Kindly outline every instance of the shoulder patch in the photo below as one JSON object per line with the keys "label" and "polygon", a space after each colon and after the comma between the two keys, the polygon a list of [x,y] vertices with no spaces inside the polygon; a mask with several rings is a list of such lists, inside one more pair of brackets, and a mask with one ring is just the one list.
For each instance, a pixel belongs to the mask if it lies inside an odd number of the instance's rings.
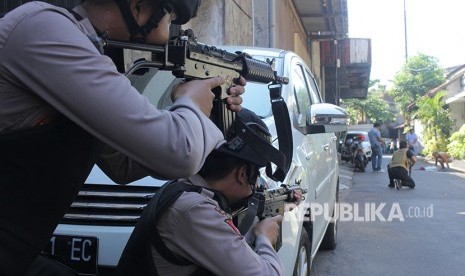
{"label": "shoulder patch", "polygon": [[215,210],[220,214],[227,218],[231,217],[223,210],[218,206],[215,206]]}
{"label": "shoulder patch", "polygon": [[243,237],[240,232],[234,224],[232,220],[229,218],[224,221],[237,233],[235,234],[238,234],[242,239]]}
{"label": "shoulder patch", "polygon": [[215,209],[218,213],[224,216],[225,218],[224,222],[230,226],[233,230],[234,231],[242,238],[243,237],[238,229],[234,224],[232,220],[230,215],[220,208],[221,207],[216,206]]}

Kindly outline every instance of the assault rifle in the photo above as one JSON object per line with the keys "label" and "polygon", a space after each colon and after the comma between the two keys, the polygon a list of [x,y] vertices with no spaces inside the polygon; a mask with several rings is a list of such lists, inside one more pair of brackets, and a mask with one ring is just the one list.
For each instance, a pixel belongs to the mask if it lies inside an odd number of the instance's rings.
{"label": "assault rifle", "polygon": [[257,216],[260,220],[278,215],[284,215],[284,211],[286,210],[286,205],[296,201],[293,197],[293,192],[300,189],[304,195],[308,190],[301,188],[300,184],[295,184],[291,186],[283,184],[278,188],[272,189],[266,189],[260,186],[255,192],[254,196],[258,198],[259,202],[259,207],[257,212]]}
{"label": "assault rifle", "polygon": [[235,80],[242,75],[247,81],[278,85],[286,84],[290,81],[287,78],[278,76],[273,68],[272,61],[268,62],[255,59],[244,53],[231,53],[216,47],[197,42],[193,30],[180,30],[180,35],[172,39],[164,46],[140,44],[108,40],[104,42],[107,47],[128,49],[146,51],[151,52],[152,58],[152,62],[161,70],[169,70],[178,78],[184,78],[186,81],[194,79],[203,79],[220,76],[226,79],[226,83],[219,87],[213,90],[215,95],[214,106],[212,113],[212,119],[227,136],[228,130],[235,118],[235,113],[226,108],[225,100],[228,96],[228,89],[233,85]]}
{"label": "assault rifle", "polygon": [[270,96],[273,113],[275,120],[278,137],[280,156],[272,159],[277,168],[275,172],[271,174],[271,169],[266,171],[269,177],[278,181],[283,181],[291,163],[293,151],[291,125],[286,104],[281,96],[281,86],[290,82],[287,78],[279,76],[273,68],[273,61],[267,62],[255,59],[244,53],[233,53],[211,46],[197,42],[192,30],[180,31],[180,35],[172,39],[164,46],[141,44],[108,40],[103,41],[104,47],[137,50],[151,52],[152,61],[144,61],[162,70],[172,71],[173,75],[179,78],[183,78],[187,81],[194,79],[203,79],[220,76],[226,80],[225,84],[213,90],[215,97],[211,114],[211,120],[219,127],[227,140],[232,135],[229,130],[235,119],[235,113],[227,108],[226,101],[228,90],[234,83],[236,79],[242,76],[248,81],[269,84]]}
{"label": "assault rifle", "polygon": [[[256,216],[260,220],[278,215],[282,215],[283,217],[285,211],[290,210],[295,199],[293,193],[293,191],[300,189],[302,191],[302,195],[307,193],[307,189],[303,189],[299,184],[290,185],[282,184],[280,187],[272,189],[267,189],[263,186],[260,186],[255,192],[253,197],[249,199],[248,207],[237,211],[232,216],[236,218],[235,221],[238,226],[239,231],[244,234],[249,230],[252,225]],[[274,245],[276,252],[282,246],[282,233],[281,231],[276,245]],[[285,205],[289,204],[289,206]]]}

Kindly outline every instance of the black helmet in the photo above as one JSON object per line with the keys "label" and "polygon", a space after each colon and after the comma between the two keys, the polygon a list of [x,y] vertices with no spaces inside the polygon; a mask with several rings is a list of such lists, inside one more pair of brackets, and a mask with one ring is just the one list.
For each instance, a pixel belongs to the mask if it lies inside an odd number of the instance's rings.
{"label": "black helmet", "polygon": [[278,164],[285,158],[284,154],[272,146],[271,135],[265,123],[253,112],[247,109],[243,108],[237,115],[236,119],[231,127],[227,137],[230,137],[227,142],[217,149],[219,151],[250,163],[254,164],[259,167],[264,167],[272,162]]}
{"label": "black helmet", "polygon": [[163,1],[159,1],[163,4],[172,7],[172,12],[173,10],[176,14],[177,18],[171,22],[174,24],[182,25],[186,23],[192,18],[196,17],[197,13],[197,11],[201,3],[201,0],[165,0]]}
{"label": "black helmet", "polygon": [[177,18],[171,23],[181,25],[187,23],[192,18],[196,16],[199,5],[200,7],[201,0],[153,0],[153,2],[159,4],[159,9],[155,10],[148,21],[144,26],[139,26],[133,16],[129,6],[128,0],[115,0],[121,12],[130,33],[130,40],[133,41],[138,40],[136,37],[141,34],[143,40],[145,40],[147,36],[153,28],[156,28],[161,19],[168,13],[175,11]]}

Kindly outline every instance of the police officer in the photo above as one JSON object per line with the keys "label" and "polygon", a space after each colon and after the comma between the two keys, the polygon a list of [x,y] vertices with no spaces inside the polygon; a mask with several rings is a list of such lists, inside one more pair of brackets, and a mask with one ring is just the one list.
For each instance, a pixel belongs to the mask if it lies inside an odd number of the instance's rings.
{"label": "police officer", "polygon": [[259,175],[259,168],[264,166],[269,162],[268,158],[275,150],[271,144],[267,127],[259,117],[247,109],[243,109],[238,115],[239,119],[234,124],[235,135],[224,145],[210,154],[200,172],[196,175],[165,184],[145,209],[128,242],[118,265],[117,275],[133,275],[134,271],[141,275],[283,275],[283,267],[272,245],[276,242],[279,232],[280,215],[258,222],[244,237],[233,223],[231,212],[243,206],[252,195]]}
{"label": "police officer", "polygon": [[398,179],[398,186],[395,188],[399,189],[403,186],[407,186],[413,189],[415,187],[415,183],[409,173],[411,169],[416,162],[416,158],[414,154],[411,150],[407,148],[407,141],[403,140],[399,144],[399,149],[393,155],[390,164],[388,164],[388,173],[390,181],[388,187],[394,188],[394,179]]}
{"label": "police officer", "polygon": [[[0,275],[22,275],[50,239],[55,228],[76,195],[96,162],[116,182],[125,183],[149,175],[166,179],[171,179],[192,175],[200,169],[207,155],[224,141],[223,135],[209,119],[214,96],[211,89],[225,83],[220,77],[183,83],[173,91],[174,104],[170,111],[158,110],[133,88],[127,78],[118,72],[111,59],[101,53],[101,41],[95,38],[103,34],[110,39],[143,43],[167,43],[170,23],[184,24],[195,16],[200,0],[87,0],[71,11],[41,2],[26,3],[0,18]],[[244,91],[245,80],[241,77],[239,84],[230,89],[229,108],[235,111],[241,110],[241,95]]]}

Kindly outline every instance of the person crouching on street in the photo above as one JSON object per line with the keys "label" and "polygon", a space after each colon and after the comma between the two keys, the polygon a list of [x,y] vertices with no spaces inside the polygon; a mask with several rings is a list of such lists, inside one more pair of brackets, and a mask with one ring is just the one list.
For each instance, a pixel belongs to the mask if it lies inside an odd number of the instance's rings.
{"label": "person crouching on street", "polygon": [[267,166],[271,153],[276,150],[272,145],[266,124],[255,113],[243,108],[234,124],[232,139],[211,153],[199,173],[193,176],[166,183],[155,195],[145,209],[132,234],[119,261],[116,276],[131,276],[136,270],[139,276],[160,275],[170,276],[195,275],[220,275],[224,276],[245,275],[284,275],[283,265],[273,246],[278,238],[282,215],[264,219],[241,231],[241,225],[236,226],[233,221],[234,210],[240,210],[254,194],[259,176],[259,168]]}
{"label": "person crouching on street", "polygon": [[453,161],[452,160],[447,153],[443,152],[439,152],[435,151],[432,155],[435,161],[435,165],[436,167],[438,162],[439,162],[441,166],[441,170],[444,171],[445,169],[444,163],[445,165],[446,163],[447,169],[450,169],[449,163]]}
{"label": "person crouching on street", "polygon": [[415,187],[415,183],[409,174],[409,170],[413,167],[417,160],[415,156],[412,151],[407,148],[407,142],[403,140],[404,141],[400,141],[400,147],[393,155],[390,164],[388,164],[388,172],[390,183],[387,187],[394,188],[394,179],[397,179],[401,181],[399,188],[403,186],[407,186],[413,189]]}

